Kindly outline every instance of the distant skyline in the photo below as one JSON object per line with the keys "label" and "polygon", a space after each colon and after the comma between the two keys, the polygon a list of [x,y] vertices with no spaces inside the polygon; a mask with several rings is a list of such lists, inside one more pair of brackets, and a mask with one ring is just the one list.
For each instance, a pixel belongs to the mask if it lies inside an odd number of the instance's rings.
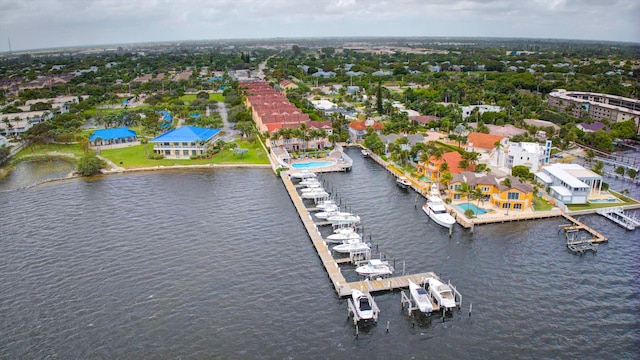
{"label": "distant skyline", "polygon": [[0,52],[8,51],[10,37],[12,50],[17,51],[42,48],[147,42],[249,38],[302,37],[402,36],[423,37],[480,37],[541,38],[631,42],[640,43],[640,1],[634,0],[392,0],[135,0],[0,0]]}

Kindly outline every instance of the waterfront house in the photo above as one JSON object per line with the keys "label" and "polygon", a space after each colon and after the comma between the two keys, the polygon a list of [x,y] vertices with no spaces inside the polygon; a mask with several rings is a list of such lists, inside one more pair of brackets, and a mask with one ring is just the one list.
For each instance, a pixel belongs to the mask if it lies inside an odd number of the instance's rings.
{"label": "waterfront house", "polygon": [[95,130],[90,137],[89,140],[90,145],[95,147],[98,146],[114,145],[121,144],[134,143],[138,141],[136,132],[126,127],[119,127],[121,128],[116,128]]}
{"label": "waterfront house", "polygon": [[153,139],[149,142],[154,143],[154,153],[164,155],[165,158],[184,159],[188,159],[192,156],[205,155],[207,147],[215,140],[221,129],[212,129],[189,126],[186,126],[171,130]]}
{"label": "waterfront house", "polygon": [[348,128],[349,134],[352,141],[359,141],[363,140],[366,134],[367,127],[372,127],[379,135],[383,127],[383,125],[372,120],[359,120],[357,121],[353,121],[349,123]]}
{"label": "waterfront house", "polygon": [[602,176],[577,164],[568,164],[558,163],[543,167],[541,172],[535,173],[535,178],[549,188],[549,194],[556,200],[565,204],[586,204],[589,194],[600,193],[603,181]]}
{"label": "waterfront house", "polygon": [[509,176],[510,186],[505,185],[497,178],[490,174],[483,174],[466,171],[455,175],[449,185],[449,198],[453,201],[459,201],[466,200],[467,196],[460,192],[463,183],[467,183],[470,188],[474,190],[477,188],[481,188],[483,196],[479,201],[488,201],[495,207],[506,210],[506,209],[521,210],[528,208],[532,205],[534,189],[531,185],[523,183],[516,177]]}
{"label": "waterfront house", "polygon": [[495,143],[499,141],[503,147],[506,147],[508,143],[508,139],[506,137],[497,135],[480,133],[478,132],[470,132],[467,138],[467,143],[465,146],[465,151],[475,151],[481,154],[489,154],[495,148]]}
{"label": "waterfront house", "polygon": [[534,173],[538,171],[542,165],[549,163],[552,142],[548,139],[544,147],[538,143],[522,142],[517,143],[509,142],[506,148],[506,154],[504,148],[494,148],[489,157],[490,159],[488,163],[495,164],[500,167],[506,167],[511,169],[515,166],[524,166]]}
{"label": "waterfront house", "polygon": [[440,173],[440,169],[443,163],[447,163],[448,171],[453,175],[459,174],[466,170],[458,166],[462,158],[461,154],[456,151],[451,151],[443,154],[441,158],[437,158],[436,156],[431,156],[427,162],[418,162],[417,167],[419,173],[424,177],[432,181],[438,181],[441,175]]}

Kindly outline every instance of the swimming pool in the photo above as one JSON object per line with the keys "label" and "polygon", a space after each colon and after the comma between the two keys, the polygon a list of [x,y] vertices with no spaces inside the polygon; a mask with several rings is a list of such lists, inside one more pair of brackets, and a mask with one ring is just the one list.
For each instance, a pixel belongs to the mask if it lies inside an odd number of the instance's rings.
{"label": "swimming pool", "polygon": [[291,167],[297,169],[307,169],[325,167],[329,166],[334,165],[334,162],[328,161],[316,161],[314,162],[300,163],[292,164]]}
{"label": "swimming pool", "polygon": [[459,210],[463,212],[467,210],[467,209],[471,209],[474,213],[476,215],[482,215],[487,213],[487,211],[483,209],[478,207],[475,205],[471,203],[464,203],[456,205],[456,206]]}
{"label": "swimming pool", "polygon": [[588,200],[588,202],[593,203],[607,203],[622,202],[616,198],[608,198],[606,199],[594,199]]}

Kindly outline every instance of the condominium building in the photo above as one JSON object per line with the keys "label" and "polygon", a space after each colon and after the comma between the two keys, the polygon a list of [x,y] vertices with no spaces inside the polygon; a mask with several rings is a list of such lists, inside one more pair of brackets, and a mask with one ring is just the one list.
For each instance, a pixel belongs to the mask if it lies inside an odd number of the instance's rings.
{"label": "condominium building", "polygon": [[562,111],[568,108],[572,116],[576,117],[580,117],[585,113],[595,120],[599,120],[606,119],[614,123],[630,120],[634,120],[638,127],[640,120],[640,100],[613,95],[578,91],[569,91],[562,89],[556,89],[548,95],[548,105]]}

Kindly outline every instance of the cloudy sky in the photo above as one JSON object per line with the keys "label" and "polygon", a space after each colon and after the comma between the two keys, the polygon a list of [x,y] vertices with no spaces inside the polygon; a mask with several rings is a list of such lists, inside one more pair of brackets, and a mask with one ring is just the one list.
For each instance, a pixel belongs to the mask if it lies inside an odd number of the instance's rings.
{"label": "cloudy sky", "polygon": [[640,0],[634,0],[0,0],[0,51],[7,51],[9,37],[13,50],[69,46],[161,41],[244,38],[366,36],[472,36],[610,40],[640,43]]}

